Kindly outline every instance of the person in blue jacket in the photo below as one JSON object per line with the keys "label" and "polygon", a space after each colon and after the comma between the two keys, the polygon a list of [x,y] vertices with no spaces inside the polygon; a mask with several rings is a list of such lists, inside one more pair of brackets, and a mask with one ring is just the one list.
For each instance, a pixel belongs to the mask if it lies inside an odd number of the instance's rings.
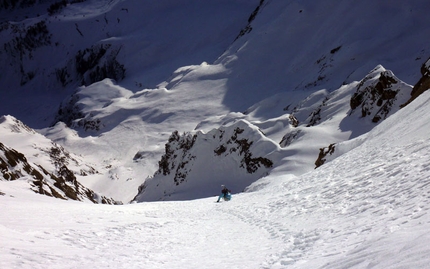
{"label": "person in blue jacket", "polygon": [[227,189],[225,185],[221,185],[222,189],[221,194],[218,198],[217,202],[219,202],[222,197],[223,199],[227,201],[231,199],[231,191],[228,189]]}

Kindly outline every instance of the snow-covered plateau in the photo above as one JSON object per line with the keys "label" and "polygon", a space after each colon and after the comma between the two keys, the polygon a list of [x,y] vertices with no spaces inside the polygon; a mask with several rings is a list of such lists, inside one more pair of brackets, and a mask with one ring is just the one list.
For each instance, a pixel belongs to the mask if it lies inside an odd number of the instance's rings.
{"label": "snow-covered plateau", "polygon": [[[0,268],[272,268],[427,268],[430,263],[430,91],[430,31],[429,2],[424,0],[384,2],[378,1],[210,0],[144,0],[80,0],[44,1],[8,0],[0,3],[0,133]],[[232,200],[216,203],[222,184],[232,191]]]}

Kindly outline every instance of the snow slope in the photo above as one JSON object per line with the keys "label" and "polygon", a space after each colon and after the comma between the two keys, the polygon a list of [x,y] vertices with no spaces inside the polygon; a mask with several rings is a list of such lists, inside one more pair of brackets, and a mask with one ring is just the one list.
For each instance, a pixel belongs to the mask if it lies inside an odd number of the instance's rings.
{"label": "snow slope", "polygon": [[235,195],[230,202],[214,203],[217,197],[187,201],[142,203],[119,206],[105,206],[63,201],[33,194],[20,186],[21,182],[0,182],[0,203],[2,210],[0,221],[1,234],[0,249],[2,256],[0,267],[9,268],[188,268],[218,268],[224,266],[232,268],[427,268],[429,261],[430,197],[429,138],[430,92],[425,92],[413,102],[381,123],[366,135],[355,138],[361,141],[360,145],[320,168],[300,176],[294,176],[281,169],[251,185],[246,192]]}
{"label": "snow slope", "polygon": [[221,63],[231,70],[226,86],[226,92],[223,104],[235,111],[244,111],[251,105],[275,94],[296,89],[313,91],[323,89],[334,90],[345,84],[360,80],[377,65],[382,65],[411,85],[420,78],[414,71],[425,61],[430,50],[428,43],[421,38],[430,33],[426,11],[429,6],[427,1],[406,1],[392,3],[376,1],[358,1],[349,0],[340,2],[333,0],[316,2],[311,0],[305,1],[265,1],[259,13],[252,22],[253,30],[236,41],[215,63]]}

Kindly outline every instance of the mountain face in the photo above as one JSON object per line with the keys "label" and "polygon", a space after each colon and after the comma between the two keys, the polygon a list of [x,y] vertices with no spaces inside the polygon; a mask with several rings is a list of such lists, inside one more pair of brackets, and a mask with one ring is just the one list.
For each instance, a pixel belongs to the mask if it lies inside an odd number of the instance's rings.
{"label": "mountain face", "polygon": [[[113,204],[117,204],[114,200],[98,195],[78,182],[75,176],[65,165],[61,166],[58,170],[53,173],[49,172],[39,164],[32,164],[28,162],[25,156],[21,153],[0,143],[0,166],[2,170],[2,178],[7,181],[20,180],[25,180],[29,183],[30,189],[36,193],[66,200],[68,199],[80,201],[90,201],[94,203]],[[56,155],[56,149],[52,147],[52,154]]]}
{"label": "mountain face", "polygon": [[[112,199],[95,193],[91,190],[85,187],[78,181],[77,177],[82,176],[82,177],[91,176],[98,173],[96,169],[86,164],[78,157],[68,152],[62,147],[42,136],[18,120],[10,116],[1,116],[0,123],[2,141],[5,141],[31,155],[26,155],[15,149],[0,142],[0,164],[2,176],[0,180],[13,181],[23,181],[27,182],[30,189],[37,193],[57,198],[68,200],[88,201],[94,203],[115,204],[119,203]],[[15,140],[19,137],[19,141]]]}
{"label": "mountain face", "polygon": [[[360,131],[349,138],[353,138],[361,134],[365,134],[369,127],[364,126],[371,122],[375,124],[385,119],[399,110],[403,106],[405,102],[412,95],[412,87],[399,79],[389,70],[385,70],[382,66],[377,66],[357,84],[352,88],[353,92],[349,103],[350,109],[345,120],[352,122],[350,118],[359,118],[362,126],[356,128]],[[327,159],[333,159],[326,156],[333,155],[336,150],[337,142],[331,144],[326,147],[320,148],[320,152],[318,158],[315,163],[316,167],[323,165]],[[371,123],[370,128],[375,127]],[[336,154],[337,158],[341,154]]]}
{"label": "mountain face", "polygon": [[[180,134],[176,131],[171,135],[165,147],[165,153],[159,162],[159,168],[152,178],[147,179],[139,189],[139,193],[133,201],[176,200],[205,197],[217,194],[213,192],[228,179],[229,187],[234,193],[242,191],[255,180],[263,176],[274,166],[274,162],[278,160],[279,146],[269,139],[256,127],[245,121],[241,120],[230,125],[213,130],[207,133],[198,132],[193,135],[189,133]],[[202,177],[203,173],[205,177],[203,181]]]}
{"label": "mountain face", "polygon": [[[428,88],[428,55],[430,44],[420,40],[429,33],[428,3],[423,0],[410,1],[398,5],[369,1],[316,1],[217,0],[208,2],[191,0],[167,1],[7,1],[0,6],[0,60],[5,63],[0,68],[1,95],[0,114],[12,115],[45,136],[46,142],[63,148],[54,151],[73,153],[81,168],[66,165],[80,183],[98,193],[126,202],[201,198],[217,193],[220,184],[226,184],[236,192],[241,192],[251,183],[268,174],[283,171],[288,174],[301,175],[353,149],[364,135]],[[33,164],[31,147],[21,148],[12,138],[7,141],[1,139],[6,151],[21,153]],[[61,174],[51,160],[40,165],[56,177]],[[86,176],[79,172],[85,162],[97,172]]]}
{"label": "mountain face", "polygon": [[[429,47],[418,40],[423,33],[429,33],[427,19],[417,19],[425,14],[418,15],[429,5],[423,1],[410,1],[401,5],[395,5],[366,1],[358,3],[354,1],[327,1],[323,2],[307,1],[270,1],[263,3],[251,24],[253,30],[239,38],[215,63],[222,63],[230,68],[232,74],[229,78],[227,94],[223,103],[237,111],[243,111],[257,102],[272,95],[285,91],[303,90],[312,92],[322,89],[333,91],[345,84],[360,80],[377,65],[381,65],[391,70],[409,84],[415,83],[420,78],[416,70],[428,56]],[[244,100],[240,103],[234,101],[240,98]],[[250,77],[252,83],[247,82]]]}
{"label": "mountain face", "polygon": [[[0,8],[0,60],[4,63],[0,68],[2,84],[8,86],[1,89],[1,94],[9,100],[0,107],[0,114],[12,114],[25,121],[33,128],[43,128],[53,123],[55,114],[62,100],[68,98],[78,86],[87,85],[109,78],[121,83],[132,91],[138,91],[145,87],[152,88],[164,80],[178,67],[206,61],[213,61],[226,49],[245,22],[247,17],[258,1],[220,0],[204,3],[192,0],[165,1],[137,1],[105,0],[100,1],[88,0],[73,0],[53,1],[3,1]],[[25,111],[13,108],[25,104]]]}
{"label": "mountain face", "polygon": [[[390,71],[379,65],[372,70],[360,81],[345,85],[330,93],[324,91],[315,93],[298,102],[294,107],[288,106],[280,117],[283,123],[283,130],[289,130],[280,141],[274,141],[265,132],[281,122],[279,119],[264,123],[252,120],[253,109],[247,111],[248,115],[242,114],[242,119],[231,119],[222,126],[205,133],[198,131],[194,134],[188,133],[181,135],[176,131],[170,136],[165,147],[165,152],[160,161],[158,171],[139,188],[139,194],[135,197],[134,201],[170,200],[205,197],[213,194],[213,189],[227,181],[235,192],[242,191],[252,182],[270,172],[274,166],[291,166],[288,171],[295,171],[291,163],[294,159],[305,158],[305,154],[313,154],[316,167],[322,166],[337,149],[337,144],[347,140],[364,134],[378,123],[398,111],[411,95],[412,87],[399,79]],[[334,141],[329,145],[319,148],[316,136],[321,135],[321,131],[325,132],[325,138],[318,141]],[[183,193],[188,194],[184,198]]]}
{"label": "mountain face", "polygon": [[410,87],[395,77],[391,71],[379,71],[376,75],[373,71],[360,81],[356,91],[353,95],[350,102],[351,109],[351,113],[354,113],[356,109],[361,108],[361,117],[369,117],[375,123],[387,118],[391,114],[397,111],[405,98],[404,96],[410,94],[403,89],[409,89]]}

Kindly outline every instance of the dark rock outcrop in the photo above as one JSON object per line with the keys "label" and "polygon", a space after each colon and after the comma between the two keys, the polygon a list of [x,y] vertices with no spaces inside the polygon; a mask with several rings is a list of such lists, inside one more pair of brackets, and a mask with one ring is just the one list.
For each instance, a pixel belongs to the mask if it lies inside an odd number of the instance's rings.
{"label": "dark rock outcrop", "polygon": [[321,148],[320,149],[319,155],[316,161],[315,162],[315,168],[317,168],[324,164],[326,161],[326,157],[327,155],[331,155],[334,153],[335,149],[335,143],[331,144],[327,147]]}
{"label": "dark rock outcrop", "polygon": [[45,168],[40,165],[29,162],[23,153],[21,153],[12,148],[6,146],[2,143],[0,143],[0,180],[12,181],[16,180],[25,179],[29,182],[30,187],[34,192],[52,197],[68,200],[68,199],[80,201],[88,200],[94,203],[113,204],[117,204],[113,199],[98,195],[78,182],[73,172],[69,170],[66,165],[60,165],[55,173],[49,172]]}
{"label": "dark rock outcrop", "polygon": [[412,90],[410,99],[404,104],[403,103],[402,108],[414,100],[420,95],[424,92],[430,89],[430,57],[421,67],[421,73],[422,77],[420,79],[414,86]]}
{"label": "dark rock outcrop", "polygon": [[411,90],[389,70],[385,70],[381,65],[372,70],[365,78],[362,79],[357,87],[356,91],[351,98],[350,103],[351,110],[350,115],[354,113],[356,109],[360,109],[361,117],[370,117],[373,123],[377,123],[387,118],[389,114],[391,114],[400,108],[401,96],[405,95],[405,91]]}

